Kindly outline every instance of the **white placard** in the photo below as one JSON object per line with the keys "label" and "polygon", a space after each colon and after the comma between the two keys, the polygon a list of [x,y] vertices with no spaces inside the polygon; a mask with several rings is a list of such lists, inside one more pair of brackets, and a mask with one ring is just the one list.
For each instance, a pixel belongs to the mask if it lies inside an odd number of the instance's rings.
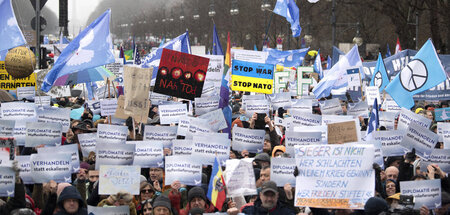
{"label": "white placard", "polygon": [[115,98],[113,99],[102,99],[100,100],[101,114],[103,116],[114,116],[115,113],[117,108],[117,99]]}
{"label": "white placard", "polygon": [[127,138],[128,132],[128,127],[126,126],[113,125],[105,124],[100,124],[98,125],[97,134],[97,141],[96,139],[97,144],[102,143],[120,143],[125,144]]}
{"label": "white placard", "polygon": [[227,197],[233,197],[249,195],[256,195],[257,193],[255,182],[254,172],[252,163],[253,159],[232,159],[226,161],[226,170],[224,173],[225,183],[227,186]]}
{"label": "white placard", "polygon": [[184,104],[175,104],[171,105],[160,105],[158,106],[158,110],[160,118],[160,124],[165,125],[171,124],[174,123],[178,123],[179,119],[187,116],[187,106]]}
{"label": "white placard", "polygon": [[101,165],[99,173],[99,188],[98,193],[101,195],[114,195],[120,192],[127,192],[133,195],[139,195],[140,191],[140,172],[141,168],[138,166],[111,165],[110,165]]}

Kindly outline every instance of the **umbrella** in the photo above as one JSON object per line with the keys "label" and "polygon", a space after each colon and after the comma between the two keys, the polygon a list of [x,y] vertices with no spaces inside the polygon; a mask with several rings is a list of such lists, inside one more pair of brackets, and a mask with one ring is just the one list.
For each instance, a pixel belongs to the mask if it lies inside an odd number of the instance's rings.
{"label": "umbrella", "polygon": [[98,81],[102,81],[115,75],[103,66],[98,67],[81,71],[75,72],[62,76],[55,81],[54,86],[72,85],[80,83],[86,83]]}
{"label": "umbrella", "polygon": [[15,99],[10,93],[5,90],[0,90],[0,101],[3,102],[7,102],[14,101]]}

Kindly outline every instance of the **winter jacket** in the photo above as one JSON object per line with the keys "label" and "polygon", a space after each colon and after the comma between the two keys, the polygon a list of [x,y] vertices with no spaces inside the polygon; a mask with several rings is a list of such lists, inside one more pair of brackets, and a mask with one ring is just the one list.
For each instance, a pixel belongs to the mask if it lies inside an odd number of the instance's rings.
{"label": "winter jacket", "polygon": [[259,198],[253,203],[255,204],[246,206],[242,209],[242,213],[244,213],[250,215],[268,215],[266,214],[273,215],[295,215],[295,211],[292,209],[288,207],[283,203],[279,201],[277,201],[276,207],[270,210],[266,210],[268,209],[262,207],[262,203],[260,199]]}
{"label": "winter jacket", "polygon": [[25,196],[25,192],[24,185],[21,183],[17,183],[15,184],[14,193],[14,197],[10,199],[6,202],[6,204],[0,206],[0,214],[9,214],[12,210],[20,208],[24,208],[26,205]]}
{"label": "winter jacket", "polygon": [[[69,186],[65,188],[64,188],[59,197],[57,203],[60,210],[55,214],[58,215],[87,215],[87,210],[80,194],[74,186]],[[66,211],[63,206],[64,202],[64,200],[68,200],[66,199],[77,199],[79,203],[79,207],[77,212],[72,214],[71,214],[67,212]]]}
{"label": "winter jacket", "polygon": [[[129,209],[130,213],[128,214],[133,215],[137,215],[135,204],[134,204],[132,200],[129,204]],[[102,200],[98,205],[98,207],[113,206],[109,201],[108,197],[107,199]]]}

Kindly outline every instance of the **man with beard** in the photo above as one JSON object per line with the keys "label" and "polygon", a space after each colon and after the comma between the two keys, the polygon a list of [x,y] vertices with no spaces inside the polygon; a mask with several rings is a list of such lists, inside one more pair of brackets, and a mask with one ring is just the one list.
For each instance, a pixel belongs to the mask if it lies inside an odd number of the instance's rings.
{"label": "man with beard", "polygon": [[279,194],[277,186],[275,182],[271,181],[267,181],[263,183],[261,191],[259,194],[259,198],[255,201],[253,205],[248,205],[242,209],[242,213],[247,214],[265,214],[276,215],[280,214],[287,215],[294,215],[296,212],[279,201]]}

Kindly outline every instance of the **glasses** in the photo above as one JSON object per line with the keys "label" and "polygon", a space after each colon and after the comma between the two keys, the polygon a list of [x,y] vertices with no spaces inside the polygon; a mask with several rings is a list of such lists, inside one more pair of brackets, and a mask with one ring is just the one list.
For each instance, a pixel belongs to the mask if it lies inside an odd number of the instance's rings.
{"label": "glasses", "polygon": [[141,193],[153,193],[153,190],[151,189],[143,189],[142,188]]}

